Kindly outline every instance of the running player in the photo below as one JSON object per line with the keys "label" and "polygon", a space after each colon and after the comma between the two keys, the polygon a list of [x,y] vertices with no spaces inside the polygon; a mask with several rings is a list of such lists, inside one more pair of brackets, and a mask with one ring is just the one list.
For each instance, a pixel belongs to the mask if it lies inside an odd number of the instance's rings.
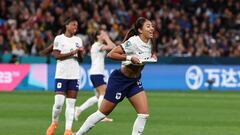
{"label": "running player", "polygon": [[154,38],[154,28],[151,22],[145,18],[141,17],[137,19],[134,25],[129,31],[125,38],[124,43],[116,47],[108,53],[107,57],[119,61],[123,61],[121,68],[112,72],[108,81],[106,92],[105,96],[99,109],[94,113],[88,117],[76,134],[77,135],[83,135],[88,131],[97,123],[111,113],[118,103],[122,101],[126,96],[138,114],[133,126],[132,135],[141,135],[144,130],[145,124],[149,115],[148,109],[147,98],[140,80],[141,76],[141,72],[146,62],[157,62],[156,52],[153,51],[153,43],[152,39]]}

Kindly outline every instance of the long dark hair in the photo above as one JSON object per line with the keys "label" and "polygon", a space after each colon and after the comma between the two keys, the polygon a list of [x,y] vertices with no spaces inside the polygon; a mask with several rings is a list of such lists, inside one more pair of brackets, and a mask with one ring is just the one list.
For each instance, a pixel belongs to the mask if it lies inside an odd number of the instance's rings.
{"label": "long dark hair", "polygon": [[[123,41],[124,42],[130,38],[131,37],[135,35],[139,35],[140,34],[138,30],[138,29],[143,27],[144,23],[149,19],[147,19],[143,17],[139,17],[136,21],[132,27],[128,32],[125,37]],[[152,47],[152,53],[156,53],[157,52],[156,39],[151,39]]]}
{"label": "long dark hair", "polygon": [[145,22],[145,21],[149,20],[143,17],[139,17],[131,28],[126,35],[123,41],[124,42],[130,38],[131,37],[135,35],[139,35],[140,34],[138,30],[140,28],[142,28]]}
{"label": "long dark hair", "polygon": [[94,30],[93,37],[94,42],[98,41],[97,35],[98,37],[101,33],[101,29],[97,29],[95,32]]}

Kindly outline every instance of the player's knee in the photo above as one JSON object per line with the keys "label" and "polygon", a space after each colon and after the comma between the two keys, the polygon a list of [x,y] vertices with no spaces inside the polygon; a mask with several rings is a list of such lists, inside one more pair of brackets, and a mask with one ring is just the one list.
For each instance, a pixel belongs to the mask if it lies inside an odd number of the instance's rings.
{"label": "player's knee", "polygon": [[55,108],[60,109],[63,107],[63,103],[58,103],[60,102],[54,104],[54,106]]}
{"label": "player's knee", "polygon": [[61,109],[64,104],[65,97],[61,95],[56,95],[55,98],[54,107],[58,109]]}
{"label": "player's knee", "polygon": [[147,119],[149,116],[149,114],[138,114],[137,113],[138,117],[145,119]]}

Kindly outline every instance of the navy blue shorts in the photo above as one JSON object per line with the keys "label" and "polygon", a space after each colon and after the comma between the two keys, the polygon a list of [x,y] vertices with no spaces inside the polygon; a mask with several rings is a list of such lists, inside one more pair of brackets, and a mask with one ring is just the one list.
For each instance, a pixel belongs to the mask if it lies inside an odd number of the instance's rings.
{"label": "navy blue shorts", "polygon": [[94,87],[95,88],[102,85],[106,84],[106,82],[104,80],[104,75],[99,75],[101,74],[97,75],[90,75],[90,79]]}
{"label": "navy blue shorts", "polygon": [[116,104],[122,101],[125,97],[129,98],[144,90],[144,89],[140,80],[141,75],[137,78],[129,78],[122,74],[120,70],[114,70],[111,74],[108,81],[106,92],[104,98],[109,101]]}
{"label": "navy blue shorts", "polygon": [[71,90],[78,91],[79,89],[79,83],[78,79],[72,79],[74,80],[68,79],[55,79],[55,91],[59,91],[66,92],[69,90]]}

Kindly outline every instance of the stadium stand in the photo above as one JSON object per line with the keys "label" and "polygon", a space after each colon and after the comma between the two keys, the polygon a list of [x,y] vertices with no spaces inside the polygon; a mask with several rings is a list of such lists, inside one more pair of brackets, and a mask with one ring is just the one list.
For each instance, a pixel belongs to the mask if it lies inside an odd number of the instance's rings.
{"label": "stadium stand", "polygon": [[[100,1],[94,0],[9,0],[4,0],[0,2],[0,54],[4,54],[1,62],[8,62],[9,55],[13,54],[22,57],[22,62],[30,62],[26,56],[38,56],[40,51],[51,43],[58,32],[62,28],[65,18],[78,13],[80,20],[78,34],[84,41],[85,48],[88,53],[92,40],[91,36],[95,28],[101,28],[106,29],[111,37],[116,43],[120,43],[128,29],[138,16],[143,16],[152,20],[156,28],[155,36],[157,40],[158,52],[158,56],[191,57],[207,56],[214,57],[236,57],[240,56],[240,0],[151,0],[147,1],[141,0],[104,0]],[[37,62],[47,62],[46,58],[39,58]]]}

